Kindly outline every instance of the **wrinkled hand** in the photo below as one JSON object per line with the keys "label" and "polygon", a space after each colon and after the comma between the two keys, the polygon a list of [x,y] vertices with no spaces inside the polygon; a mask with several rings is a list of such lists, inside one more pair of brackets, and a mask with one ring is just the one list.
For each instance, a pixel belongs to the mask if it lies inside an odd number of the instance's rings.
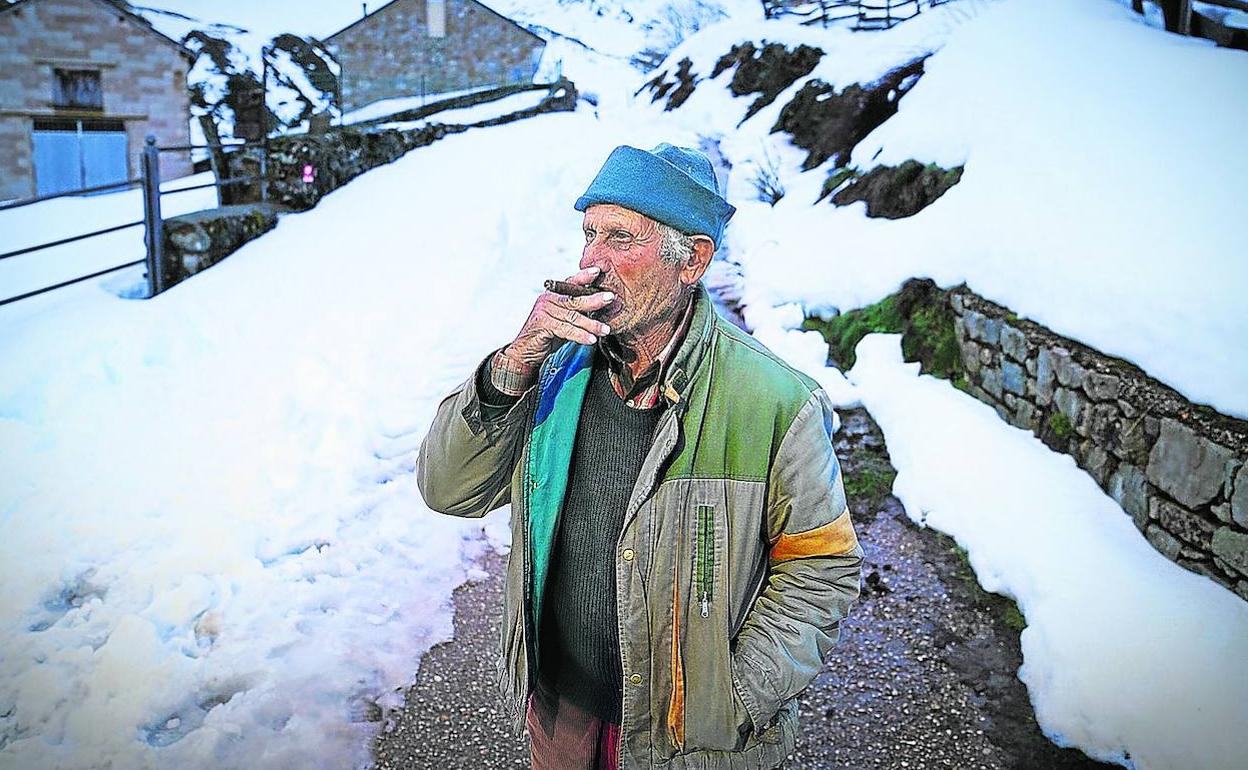
{"label": "wrinkled hand", "polygon": [[[581,297],[568,297],[547,291],[539,295],[528,318],[512,343],[497,354],[492,362],[491,377],[493,382],[502,392],[514,395],[522,392],[532,385],[539,367],[550,354],[567,340],[583,344],[595,344],[599,336],[609,334],[610,326],[592,318],[588,314],[607,307],[615,300],[614,293],[604,291]],[[566,279],[568,283],[587,286],[599,276],[600,268],[590,267],[574,274]]]}

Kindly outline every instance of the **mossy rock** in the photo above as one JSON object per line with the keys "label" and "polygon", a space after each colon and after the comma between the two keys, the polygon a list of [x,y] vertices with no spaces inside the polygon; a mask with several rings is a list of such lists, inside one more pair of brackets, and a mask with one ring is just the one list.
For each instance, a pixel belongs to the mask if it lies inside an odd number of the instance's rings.
{"label": "mossy rock", "polygon": [[[934,164],[925,165],[909,159],[899,166],[879,166],[862,175],[855,175],[851,181],[832,195],[832,202],[841,207],[863,200],[867,205],[867,216],[897,219],[914,215],[942,196],[948,189],[960,181],[963,170],[962,165],[948,170]],[[829,189],[829,185],[838,177],[833,174],[825,184],[825,194],[839,186],[843,178]]]}
{"label": "mossy rock", "polygon": [[840,188],[848,181],[855,180],[861,176],[860,172],[856,169],[852,167],[836,168],[829,174],[825,180],[817,202],[822,200],[835,192]]}
{"label": "mossy rock", "polygon": [[1068,439],[1075,433],[1075,429],[1067,416],[1063,413],[1059,411],[1055,411],[1049,417],[1047,424],[1050,429],[1057,438],[1064,440]]}
{"label": "mossy rock", "polygon": [[851,368],[856,361],[855,346],[869,333],[901,333],[904,360],[920,362],[922,372],[965,384],[959,349],[954,331],[954,314],[946,293],[928,279],[913,279],[906,282],[899,291],[870,306],[846,312],[831,319],[808,317],[802,327],[819,331],[829,343],[829,358],[843,369]]}

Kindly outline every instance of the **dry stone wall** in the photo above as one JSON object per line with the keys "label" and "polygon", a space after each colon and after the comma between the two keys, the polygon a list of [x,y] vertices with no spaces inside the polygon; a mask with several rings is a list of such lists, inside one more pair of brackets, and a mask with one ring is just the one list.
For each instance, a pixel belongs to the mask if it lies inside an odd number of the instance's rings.
{"label": "dry stone wall", "polygon": [[165,286],[170,287],[220,261],[249,241],[254,239],[276,226],[278,210],[265,202],[222,207],[190,213],[164,220],[165,253],[163,281]]}
{"label": "dry stone wall", "polygon": [[1061,336],[961,287],[948,295],[955,315],[955,332],[969,392],[995,408],[1003,420],[1037,434],[1050,448],[1068,453],[1121,505],[1150,543],[1163,555],[1188,569],[1207,576],[1248,600],[1248,422],[1223,415],[1205,406],[1194,404],[1131,364]]}

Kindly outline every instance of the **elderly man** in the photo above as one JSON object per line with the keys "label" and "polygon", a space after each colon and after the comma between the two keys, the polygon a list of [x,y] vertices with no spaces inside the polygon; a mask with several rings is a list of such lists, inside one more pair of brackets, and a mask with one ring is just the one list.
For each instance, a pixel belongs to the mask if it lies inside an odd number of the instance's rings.
{"label": "elderly man", "polygon": [[820,387],[718,315],[700,281],[735,209],[722,198],[709,160],[697,150],[662,144],[648,152],[624,145],[614,150],[575,208],[584,212],[582,269],[566,280],[593,293],[542,293],[513,342],[487,356],[472,377],[443,401],[420,451],[416,477],[429,507],[453,515],[478,516],[510,502],[513,542],[507,573],[498,681],[518,728],[528,725],[534,770],[775,768],[794,749],[798,695],[819,672],[851,604],[858,597],[861,558],[831,441],[832,407]]}

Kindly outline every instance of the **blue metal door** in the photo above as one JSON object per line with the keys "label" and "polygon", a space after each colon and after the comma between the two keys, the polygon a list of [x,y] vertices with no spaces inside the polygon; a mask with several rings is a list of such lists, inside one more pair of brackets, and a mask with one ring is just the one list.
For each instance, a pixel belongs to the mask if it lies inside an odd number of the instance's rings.
{"label": "blue metal door", "polygon": [[82,146],[84,178],[84,188],[116,182],[123,182],[128,178],[127,157],[127,137],[125,131],[85,130],[81,136]]}
{"label": "blue metal door", "polygon": [[36,121],[32,134],[37,196],[116,182],[124,182],[128,177],[127,148],[127,136],[120,121],[108,120],[55,120]]}
{"label": "blue metal door", "polygon": [[77,131],[45,130],[33,130],[34,163],[37,195],[51,194],[82,187],[81,157]]}

